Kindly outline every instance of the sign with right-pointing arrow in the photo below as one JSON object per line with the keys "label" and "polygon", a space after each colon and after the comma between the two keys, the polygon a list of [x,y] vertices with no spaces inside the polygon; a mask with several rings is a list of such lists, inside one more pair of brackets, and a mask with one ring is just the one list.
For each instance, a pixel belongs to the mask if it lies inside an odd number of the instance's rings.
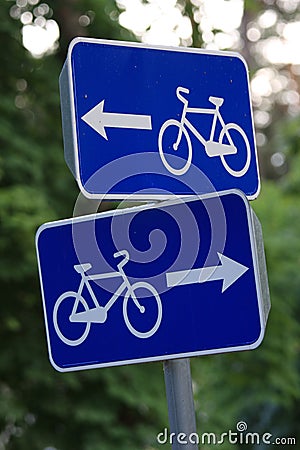
{"label": "sign with right-pointing arrow", "polygon": [[167,201],[141,207],[134,207],[45,224],[39,229],[36,239],[50,359],[55,368],[61,371],[125,364],[257,348],[263,338],[270,305],[266,269],[260,225],[241,191],[233,190],[217,194]]}
{"label": "sign with right-pointing arrow", "polygon": [[249,268],[227,257],[221,253],[217,252],[220,260],[220,264],[215,266],[172,272],[166,274],[167,282],[168,287],[197,283],[205,283],[203,282],[222,280],[222,293],[241,277]]}

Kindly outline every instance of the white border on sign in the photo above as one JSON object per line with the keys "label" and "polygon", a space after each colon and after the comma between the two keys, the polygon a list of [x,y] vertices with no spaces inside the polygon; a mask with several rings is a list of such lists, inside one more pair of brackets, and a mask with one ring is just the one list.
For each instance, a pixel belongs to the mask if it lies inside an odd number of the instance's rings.
{"label": "white border on sign", "polygon": [[[216,55],[240,59],[245,66],[248,84],[249,87],[249,76],[247,64],[244,58],[239,54],[235,52],[225,51],[210,50],[187,47],[178,47],[154,45],[149,45],[141,43],[98,39],[90,38],[76,37],[71,42],[68,49],[67,59],[68,83],[70,99],[72,134],[75,170],[75,178],[80,189],[84,196],[89,199],[95,199],[104,198],[107,200],[124,200],[129,194],[113,194],[101,193],[93,194],[87,191],[83,185],[81,180],[79,160],[79,154],[77,138],[77,133],[75,107],[74,92],[72,65],[72,53],[75,46],[79,43],[90,43],[114,46],[143,48],[146,49],[160,50],[176,52]],[[132,193],[130,197],[134,201],[166,200],[171,198],[173,194],[136,194]],[[261,187],[258,162],[257,148],[255,143],[254,147],[258,179],[258,185],[255,194],[246,197],[250,200],[257,198],[260,192]],[[252,137],[255,142],[253,115],[251,110],[251,121],[253,133]],[[250,89],[248,89],[248,96],[249,104],[251,105]],[[191,194],[186,194],[181,197],[189,197]]]}
{"label": "white border on sign", "polygon": [[[50,222],[41,225],[37,231],[35,240],[37,253],[38,266],[43,304],[44,316],[46,330],[49,358],[53,367],[60,372],[66,372],[91,369],[109,367],[174,359],[194,357],[198,356],[255,349],[260,345],[264,337],[266,321],[264,316],[263,307],[263,299],[258,260],[257,247],[255,239],[253,219],[249,203],[244,193],[237,189],[230,189],[223,192],[206,194],[197,196],[195,195],[189,197],[169,200],[162,203],[146,205],[117,210],[113,210],[95,214]],[[94,221],[98,219],[116,215],[129,214],[149,209],[156,209],[162,207],[170,206],[178,203],[209,199],[213,197],[221,197],[230,194],[234,194],[239,196],[243,201],[245,205],[249,230],[250,241],[257,295],[259,313],[260,327],[261,331],[257,341],[248,345],[207,350],[167,355],[163,354],[158,356],[127,360],[116,361],[105,363],[98,363],[89,365],[85,365],[66,367],[61,367],[57,365],[52,357],[52,351],[50,343],[50,336],[48,326],[42,276],[38,247],[38,241],[41,234],[44,230],[54,227],[61,226],[88,221]]]}

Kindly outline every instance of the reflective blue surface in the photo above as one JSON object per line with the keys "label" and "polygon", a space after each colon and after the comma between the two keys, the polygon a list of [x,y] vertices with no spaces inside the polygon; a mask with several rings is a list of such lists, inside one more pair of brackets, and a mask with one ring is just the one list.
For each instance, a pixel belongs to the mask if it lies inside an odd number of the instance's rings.
{"label": "reflective blue surface", "polygon": [[[260,312],[260,294],[257,277],[256,256],[249,208],[244,198],[235,191],[218,196],[186,201],[166,202],[146,208],[133,208],[44,224],[37,233],[37,248],[50,359],[55,368],[62,371],[156,360],[185,355],[193,356],[207,353],[251,348],[259,344],[263,333]],[[98,303],[104,307],[122,283],[122,277],[118,271],[118,265],[123,256],[114,257],[115,252],[127,250],[130,258],[123,267],[131,286],[136,286],[135,294],[142,305],[146,308],[142,314],[130,296],[126,305],[123,292],[107,312],[107,319],[102,323],[90,323],[89,330],[81,343],[73,344],[85,332],[86,324],[69,321],[82,278],[73,265],[90,263],[92,267],[85,271],[90,276],[116,273],[115,277],[88,281]],[[222,279],[167,287],[166,273],[220,266],[219,252],[248,268],[229,288],[222,292]],[[160,322],[152,335],[141,337],[134,334],[126,324],[125,315],[139,333],[145,333],[155,325],[159,312],[158,302],[153,292],[157,292],[161,309]],[[90,292],[85,285],[81,293],[84,303],[80,302],[78,312],[95,308]],[[134,284],[141,282],[151,285],[154,291],[150,292],[141,285]],[[75,295],[66,295],[58,308],[58,299],[67,291]],[[62,334],[66,339],[61,338],[55,327],[55,319]]]}
{"label": "reflective blue surface", "polygon": [[[259,189],[259,179],[253,129],[247,69],[242,59],[233,54],[196,52],[122,45],[85,40],[74,43],[70,55],[73,101],[75,113],[75,128],[79,166],[79,181],[85,192],[91,195],[104,194],[117,195],[139,193],[145,190],[152,195],[172,193],[179,194],[203,193],[234,188],[240,189],[250,198],[255,198]],[[229,145],[226,133],[221,137],[222,128],[227,125],[226,130],[237,148],[237,153],[224,156],[225,164],[219,156],[209,156],[203,142],[211,140],[212,114],[187,111],[186,118],[202,137],[202,142],[191,129],[185,126],[192,150],[191,167],[183,174],[171,173],[161,159],[159,152],[159,134],[164,123],[171,119],[179,121],[182,116],[183,103],[176,94],[177,87],[188,89],[189,93],[180,94],[188,101],[188,107],[214,111],[215,105],[208,99],[212,97],[223,98],[223,104],[218,108],[224,121],[223,126],[217,121],[213,140]],[[146,115],[151,117],[152,129],[106,128],[107,141],[81,118],[104,99],[104,111],[108,113],[121,114]],[[188,146],[185,133],[176,152],[172,146],[178,135],[178,126],[168,126],[162,137],[162,151],[175,169],[182,167],[188,157]],[[243,175],[237,175],[246,165],[248,152],[249,162]],[[247,152],[245,139],[249,147]],[[233,171],[227,170],[226,165]]]}

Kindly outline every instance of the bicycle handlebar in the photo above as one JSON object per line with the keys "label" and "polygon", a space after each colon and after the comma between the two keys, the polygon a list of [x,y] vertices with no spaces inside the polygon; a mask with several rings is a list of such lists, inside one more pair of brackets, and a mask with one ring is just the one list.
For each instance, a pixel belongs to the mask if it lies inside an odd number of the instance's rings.
{"label": "bicycle handlebar", "polygon": [[124,258],[125,261],[126,259],[126,263],[129,259],[129,252],[126,250],[123,250],[119,251],[113,254],[114,257],[116,258],[120,256],[123,256]]}
{"label": "bicycle handlebar", "polygon": [[123,256],[123,260],[120,261],[117,265],[117,266],[121,274],[123,271],[122,269],[125,264],[129,261],[129,253],[126,249],[119,251],[113,254],[115,255],[112,255],[116,258],[120,256]]}
{"label": "bicycle handlebar", "polygon": [[189,94],[190,90],[187,88],[183,88],[185,87],[178,86],[176,90],[176,94],[179,100],[180,100],[184,103],[186,103],[189,101],[180,94],[182,93]]}

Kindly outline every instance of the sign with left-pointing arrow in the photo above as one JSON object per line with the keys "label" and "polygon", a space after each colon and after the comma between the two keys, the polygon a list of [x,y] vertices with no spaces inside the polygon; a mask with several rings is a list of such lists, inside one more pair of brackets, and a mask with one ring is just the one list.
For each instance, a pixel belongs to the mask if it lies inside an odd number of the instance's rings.
{"label": "sign with left-pointing arrow", "polygon": [[82,120],[86,122],[86,123],[108,141],[108,139],[105,128],[120,128],[139,129],[152,130],[151,120],[151,116],[145,115],[129,114],[119,113],[105,112],[103,111],[104,105],[104,100],[103,100],[93,108],[84,115],[82,116]]}
{"label": "sign with left-pointing arrow", "polygon": [[240,189],[250,200],[258,196],[260,185],[249,89],[248,74],[246,64],[238,54],[226,52],[210,52],[200,49],[151,46],[130,42],[106,41],[87,38],[76,38],[70,44],[67,58],[60,76],[60,89],[65,155],[66,161],[77,181],[80,189],[87,198],[125,199],[130,195],[132,200],[160,200],[169,198],[174,194],[179,196],[205,193],[235,188]]}

